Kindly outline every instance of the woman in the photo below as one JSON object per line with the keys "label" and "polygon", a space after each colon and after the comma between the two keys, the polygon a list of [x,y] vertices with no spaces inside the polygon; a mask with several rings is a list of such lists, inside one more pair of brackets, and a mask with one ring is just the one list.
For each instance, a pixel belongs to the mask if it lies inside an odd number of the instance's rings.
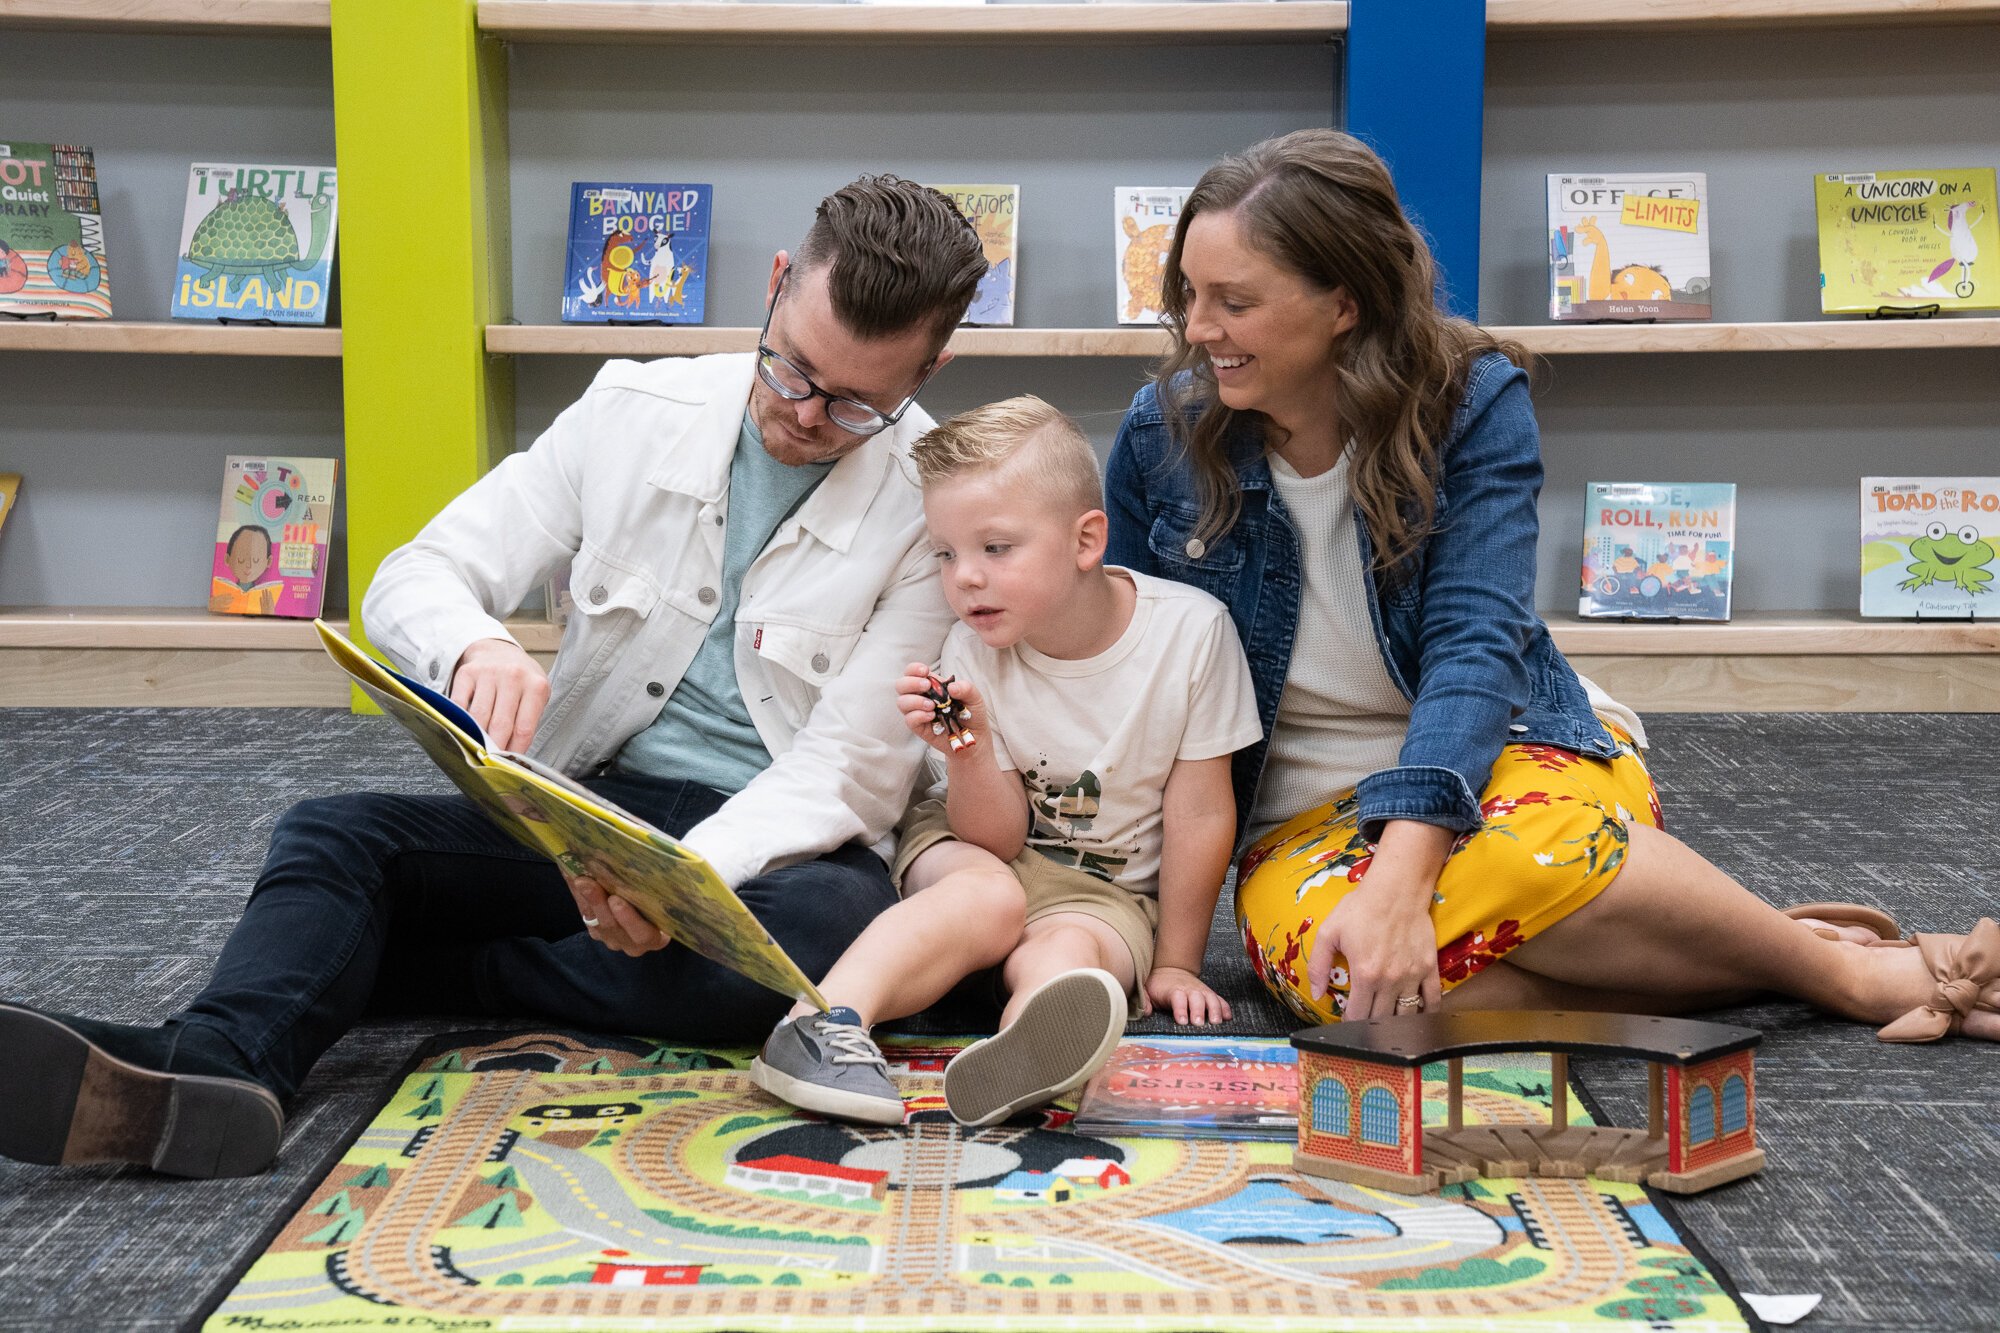
{"label": "woman", "polygon": [[1891,1024],[1889,1040],[1932,1040],[1949,1029],[2000,1039],[2000,926],[1982,920],[1971,937],[1927,936],[1902,949],[1895,924],[1873,909],[1826,903],[1791,917],[1767,905],[1663,831],[1637,719],[1571,670],[1532,607],[1540,447],[1520,351],[1435,308],[1433,263],[1379,159],[1350,135],[1311,129],[1264,142],[1211,168],[1188,198],[1165,270],[1163,298],[1176,349],[1128,413],[1110,461],[1111,562],[1203,586],[1228,604],[1253,667],[1267,742],[1237,755],[1233,777],[1246,850],[1238,866],[1238,914],[1265,984],[1304,1020],[1382,1017],[1438,1007],[1601,1009],[1664,1013],[1726,1005],[1760,991],[1780,991],[1855,1020]]}

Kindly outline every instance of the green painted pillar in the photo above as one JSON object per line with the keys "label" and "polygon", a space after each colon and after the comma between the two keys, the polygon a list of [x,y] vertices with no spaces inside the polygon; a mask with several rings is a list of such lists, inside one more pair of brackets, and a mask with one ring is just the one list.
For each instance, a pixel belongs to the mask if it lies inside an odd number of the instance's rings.
{"label": "green painted pillar", "polygon": [[332,0],[332,46],[336,136],[341,195],[338,264],[341,287],[349,590],[354,639],[365,643],[361,601],[380,561],[487,470],[512,445],[511,361],[486,355],[483,329],[510,309],[507,209],[506,55],[499,41],[479,37],[474,0]]}

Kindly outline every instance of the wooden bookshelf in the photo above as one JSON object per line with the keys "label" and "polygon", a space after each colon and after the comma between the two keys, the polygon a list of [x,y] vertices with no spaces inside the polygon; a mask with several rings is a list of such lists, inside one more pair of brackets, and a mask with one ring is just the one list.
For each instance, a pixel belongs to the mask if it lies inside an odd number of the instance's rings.
{"label": "wooden bookshelf", "polygon": [[1096,42],[1124,44],[1325,42],[1346,29],[1348,4],[1311,0],[1266,4],[1091,4],[941,5],[655,3],[650,0],[479,0],[477,21],[483,33],[518,42],[600,42],[607,38],[680,44],[814,42],[1075,44]]}
{"label": "wooden bookshelf", "polygon": [[1735,324],[1695,321],[1659,324],[1564,324],[1488,327],[1494,335],[1515,340],[1541,355],[1689,352],[1770,352],[2000,347],[2000,318],[1943,318],[1879,320],[1859,319]]}
{"label": "wooden bookshelf", "polygon": [[1859,27],[1992,23],[2000,20],[2000,0],[1487,0],[1488,38],[1531,37],[1590,32],[1737,31],[1750,28]]}
{"label": "wooden bookshelf", "polygon": [[147,322],[107,320],[0,320],[0,350],[203,355],[337,357],[341,356],[341,329],[274,327],[183,322]]}
{"label": "wooden bookshelf", "polygon": [[331,30],[331,0],[0,0],[0,28],[28,28],[117,32],[276,34]]}
{"label": "wooden bookshelf", "polygon": [[[754,351],[758,330],[748,327],[558,325],[488,325],[484,342],[489,353],[665,356]],[[980,357],[1156,357],[1167,351],[1167,337],[1158,327],[1059,329],[988,328],[957,330],[949,345],[956,355]]]}
{"label": "wooden bookshelf", "polygon": [[[1552,615],[1553,637],[1578,668],[1642,713],[1680,711],[2000,711],[2000,622],[1870,622],[1845,613],[1744,613],[1725,624],[1580,622]],[[308,621],[212,615],[198,608],[0,607],[0,706],[346,706],[346,680],[325,655]],[[509,621],[509,631],[545,664],[561,642],[559,627],[538,620]],[[346,620],[329,621],[345,632]]]}

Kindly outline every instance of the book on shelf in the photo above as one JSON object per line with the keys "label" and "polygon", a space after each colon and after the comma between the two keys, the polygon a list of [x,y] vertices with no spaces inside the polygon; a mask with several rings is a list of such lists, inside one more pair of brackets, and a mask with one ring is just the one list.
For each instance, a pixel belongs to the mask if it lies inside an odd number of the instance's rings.
{"label": "book on shelf", "polygon": [[1014,298],[1017,262],[1016,249],[1019,185],[936,184],[930,187],[949,197],[978,232],[989,268],[980,281],[962,324],[976,326],[1011,326],[1014,322]]}
{"label": "book on shelf", "polygon": [[2000,618],[2000,595],[1994,587],[2000,566],[2000,476],[1984,477],[1863,477],[1860,486],[1861,514],[1860,543],[1861,575],[1860,613],[1865,617],[1935,618],[1948,619]]}
{"label": "book on shelf", "polygon": [[1586,618],[1676,619],[1726,621],[1730,618],[1735,494],[1734,483],[1671,484],[1594,482],[1587,484],[1579,615]]}
{"label": "book on shelf", "polygon": [[23,478],[19,473],[0,473],[0,529],[4,529],[6,521],[18,504]]}
{"label": "book on shelf", "polygon": [[1297,1053],[1286,1038],[1142,1036],[1123,1040],[1081,1094],[1072,1127],[1078,1133],[1106,1136],[1287,1140],[1297,1137]]}
{"label": "book on shelf", "polygon": [[1121,324],[1158,324],[1162,318],[1161,285],[1165,261],[1172,247],[1177,221],[1192,187],[1143,187],[1121,186],[1114,190],[1114,241],[1117,321]]}
{"label": "book on shelf", "polygon": [[168,312],[173,319],[260,322],[290,325],[322,325],[326,322],[337,225],[337,173],[332,166],[217,163],[195,163],[190,166],[176,274]]}
{"label": "book on shelf", "polygon": [[208,606],[215,613],[312,619],[320,614],[325,596],[338,460],[317,458],[231,456],[226,460]]}
{"label": "book on shelf", "polygon": [[572,185],[561,311],[563,322],[699,324],[704,319],[712,196],[710,185],[623,182],[577,182]]}
{"label": "book on shelf", "polygon": [[1821,310],[1825,313],[1868,313],[1930,307],[1942,310],[2000,309],[2000,279],[1993,275],[2000,258],[2000,222],[1996,222],[1996,170],[1991,168],[1821,174],[1814,179],[1820,263]]}
{"label": "book on shelf", "polygon": [[512,838],[549,858],[570,876],[590,878],[613,890],[674,941],[781,994],[826,1007],[816,988],[706,860],[676,839],[528,755],[489,746],[475,719],[448,698],[382,665],[321,620],[314,623],[324,648],[357,685],[403,726],[452,782]]}
{"label": "book on shelf", "polygon": [[1703,172],[1634,172],[1595,174],[1550,174],[1547,178],[1547,217],[1549,242],[1550,318],[1562,322],[1642,322],[1710,319],[1712,308],[1707,179]]}
{"label": "book on shelf", "polygon": [[11,141],[0,142],[0,315],[109,318],[113,311],[97,177],[92,150],[85,146]]}

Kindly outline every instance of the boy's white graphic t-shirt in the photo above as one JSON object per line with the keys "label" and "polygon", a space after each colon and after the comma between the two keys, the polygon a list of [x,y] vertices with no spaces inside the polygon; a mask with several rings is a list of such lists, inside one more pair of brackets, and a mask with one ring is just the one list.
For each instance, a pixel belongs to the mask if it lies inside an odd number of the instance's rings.
{"label": "boy's white graphic t-shirt", "polygon": [[1179,583],[1110,566],[1108,572],[1132,583],[1137,591],[1131,622],[1109,650],[1084,660],[1050,658],[1023,643],[994,651],[963,623],[953,627],[942,653],[941,670],[976,685],[985,701],[997,763],[1020,774],[1031,802],[1030,848],[1136,894],[1157,895],[1164,789],[1175,762],[1227,755],[1261,738],[1250,668],[1225,607],[1209,594]]}

